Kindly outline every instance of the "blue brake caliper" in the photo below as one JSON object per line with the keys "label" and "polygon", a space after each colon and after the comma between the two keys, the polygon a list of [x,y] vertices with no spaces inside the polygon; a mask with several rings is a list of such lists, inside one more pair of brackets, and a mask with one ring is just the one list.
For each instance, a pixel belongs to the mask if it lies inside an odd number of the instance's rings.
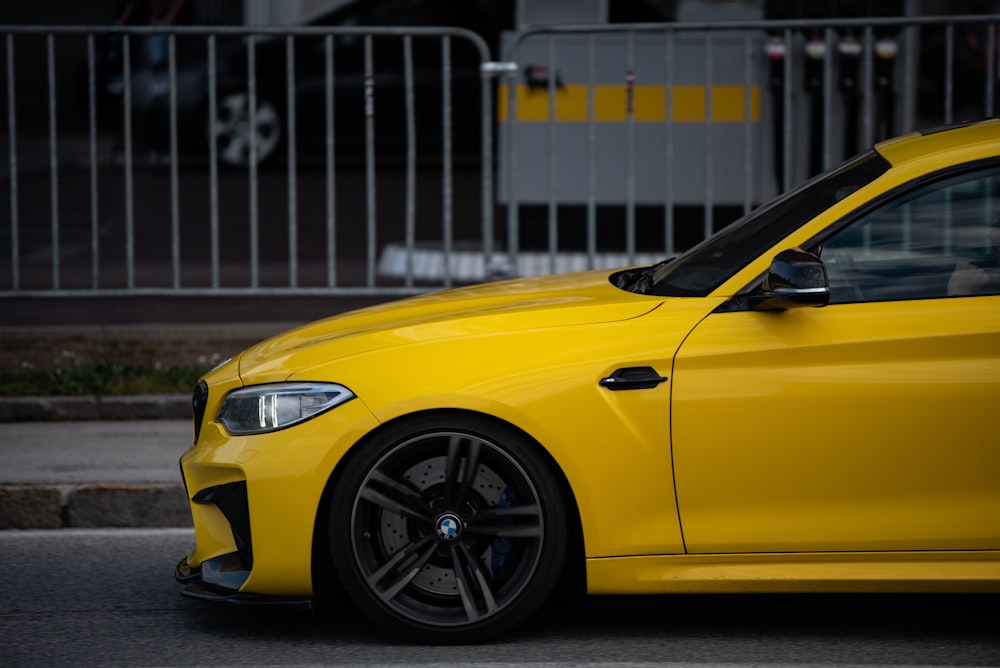
{"label": "blue brake caliper", "polygon": [[[512,550],[513,546],[511,540],[506,537],[496,537],[492,543],[492,570],[495,581],[503,581],[507,576],[507,570],[510,565],[508,556]],[[508,487],[502,493],[497,506],[499,508],[508,508],[512,506],[514,502],[514,498],[512,490]]]}

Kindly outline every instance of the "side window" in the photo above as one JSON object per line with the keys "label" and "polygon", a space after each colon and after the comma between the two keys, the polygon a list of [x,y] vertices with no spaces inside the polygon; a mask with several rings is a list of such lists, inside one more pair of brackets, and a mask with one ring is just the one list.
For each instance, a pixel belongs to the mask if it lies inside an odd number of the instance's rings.
{"label": "side window", "polygon": [[831,303],[841,303],[925,299],[978,294],[1000,294],[1000,264],[997,259],[1000,241],[1000,166],[986,170],[963,174],[927,184],[880,207],[824,241],[820,251],[830,279]]}

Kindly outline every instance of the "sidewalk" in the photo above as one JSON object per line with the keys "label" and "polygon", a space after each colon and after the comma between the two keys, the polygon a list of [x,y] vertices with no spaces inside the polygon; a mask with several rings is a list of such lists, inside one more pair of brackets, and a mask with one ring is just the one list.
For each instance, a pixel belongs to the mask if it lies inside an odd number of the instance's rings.
{"label": "sidewalk", "polygon": [[0,423],[0,529],[35,529],[111,527],[185,527],[192,525],[178,464],[179,457],[191,444],[192,426],[189,418],[181,420],[53,421]]}

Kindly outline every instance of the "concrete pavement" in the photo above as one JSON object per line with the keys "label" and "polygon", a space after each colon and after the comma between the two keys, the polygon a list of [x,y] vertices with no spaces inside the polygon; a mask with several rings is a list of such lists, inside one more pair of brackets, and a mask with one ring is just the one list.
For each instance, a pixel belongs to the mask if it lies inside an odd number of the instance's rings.
{"label": "concrete pavement", "polygon": [[0,529],[103,527],[183,527],[192,525],[178,464],[179,457],[191,444],[192,426],[189,419],[0,422]]}

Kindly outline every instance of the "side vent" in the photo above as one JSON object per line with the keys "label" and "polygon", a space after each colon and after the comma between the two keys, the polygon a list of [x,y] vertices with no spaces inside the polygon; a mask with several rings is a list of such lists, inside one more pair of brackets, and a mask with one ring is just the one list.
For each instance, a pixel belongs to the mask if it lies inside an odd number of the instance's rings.
{"label": "side vent", "polygon": [[195,388],[192,397],[193,425],[193,443],[197,445],[208,401],[208,388],[206,382],[200,381]]}

